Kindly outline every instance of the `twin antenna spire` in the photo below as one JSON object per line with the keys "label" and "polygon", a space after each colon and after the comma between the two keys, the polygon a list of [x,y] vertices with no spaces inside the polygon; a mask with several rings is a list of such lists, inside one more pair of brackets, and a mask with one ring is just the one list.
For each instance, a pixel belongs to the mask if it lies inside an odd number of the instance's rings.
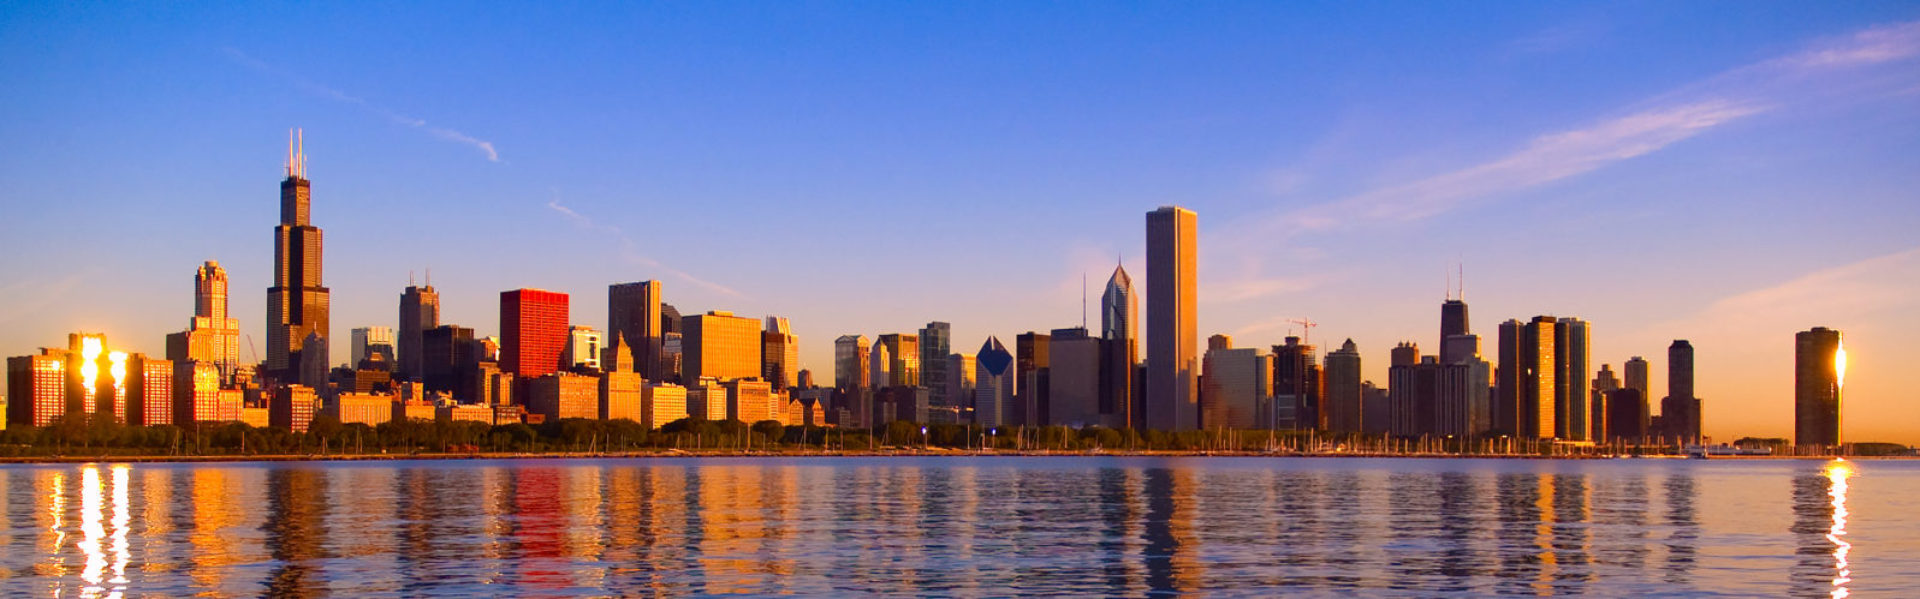
{"label": "twin antenna spire", "polygon": [[1446,291],[1448,301],[1457,300],[1464,301],[1464,262],[1456,262],[1457,278],[1451,279],[1448,284]]}
{"label": "twin antenna spire", "polygon": [[306,174],[306,158],[304,151],[303,129],[295,129],[289,130],[289,139],[288,156],[286,167],[288,177],[304,179]]}

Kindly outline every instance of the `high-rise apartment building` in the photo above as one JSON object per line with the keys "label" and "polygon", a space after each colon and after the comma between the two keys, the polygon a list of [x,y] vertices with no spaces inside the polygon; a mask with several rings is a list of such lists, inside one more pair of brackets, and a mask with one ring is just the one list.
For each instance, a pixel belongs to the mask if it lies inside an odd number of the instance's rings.
{"label": "high-rise apartment building", "polygon": [[467,386],[473,382],[479,360],[475,350],[474,330],[450,324],[444,324],[422,333],[420,371],[411,382],[425,385],[424,390],[451,393],[458,399],[464,401],[478,401],[474,387]]}
{"label": "high-rise apartment building", "polygon": [[1591,372],[1589,359],[1590,351],[1590,324],[1577,318],[1559,318],[1555,324],[1554,331],[1556,367],[1554,405],[1555,420],[1554,437],[1568,440],[1587,440],[1590,428],[1587,411],[1589,398],[1587,373]]}
{"label": "high-rise apartment building", "polygon": [[1009,425],[1038,426],[1044,423],[1041,415],[1047,411],[1049,385],[1042,383],[1050,365],[1050,335],[1030,331],[1016,336],[1015,393],[1014,402],[1007,416]]}
{"label": "high-rise apartment building", "polygon": [[1272,346],[1273,373],[1270,379],[1274,387],[1272,393],[1276,401],[1287,405],[1276,406],[1269,418],[1274,426],[1281,426],[1283,422],[1290,421],[1296,430],[1328,430],[1330,414],[1324,408],[1324,381],[1315,346],[1303,343],[1301,337],[1287,336],[1284,344]]}
{"label": "high-rise apartment building", "polygon": [[671,313],[673,322],[670,327],[661,300],[661,281],[650,280],[611,285],[609,289],[608,309],[609,313],[608,335],[621,337],[624,343],[631,346],[638,371],[649,381],[663,381],[663,333],[677,331],[678,311]]}
{"label": "high-rise apartment building", "polygon": [[139,426],[153,426],[172,424],[174,394],[173,390],[174,366],[170,360],[148,358],[145,354],[135,353],[129,359],[126,366],[128,379],[125,389],[127,424]]}
{"label": "high-rise apartment building", "polygon": [[695,381],[708,376],[723,381],[738,379],[758,379],[762,372],[762,324],[760,320],[736,316],[727,311],[710,311],[703,314],[683,318],[682,361],[682,380]]}
{"label": "high-rise apartment building", "polygon": [[1364,431],[1364,419],[1362,389],[1361,357],[1356,345],[1351,339],[1347,339],[1338,350],[1328,353],[1325,359],[1325,401],[1329,414],[1329,430],[1333,432],[1359,433]]}
{"label": "high-rise apartment building", "polygon": [[1681,441],[1697,442],[1703,437],[1702,402],[1694,393],[1694,350],[1688,340],[1674,340],[1668,350],[1668,393],[1661,406],[1662,418],[1667,430],[1662,432]]}
{"label": "high-rise apartment building", "polygon": [[1846,363],[1846,355],[1840,331],[1819,326],[1795,335],[1795,444],[1801,447],[1822,450],[1834,448],[1842,444],[1842,393]]}
{"label": "high-rise apartment building", "polygon": [[66,351],[42,347],[40,354],[8,358],[7,420],[10,426],[48,426],[67,413],[67,358]]}
{"label": "high-rise apartment building", "polygon": [[1107,341],[1101,370],[1105,379],[1100,409],[1115,428],[1136,428],[1143,425],[1144,393],[1133,385],[1135,367],[1138,362],[1138,300],[1130,277],[1121,266],[1117,266],[1107,283],[1101,299],[1101,336]]}
{"label": "high-rise apartment building", "polygon": [[[1556,334],[1558,319],[1551,316],[1540,316],[1526,323],[1511,319],[1501,325],[1499,331],[1500,354],[1499,373],[1496,377],[1495,431],[1520,437],[1537,438],[1553,438],[1559,434],[1561,424],[1557,417],[1564,413],[1564,400],[1558,396],[1569,388],[1556,383],[1559,373],[1566,370],[1556,352],[1560,347]],[[1578,375],[1584,379],[1584,366]]]}
{"label": "high-rise apartment building", "polygon": [[[1632,356],[1623,365],[1623,387],[1637,390],[1642,401],[1651,401],[1650,371],[1649,362],[1640,356]],[[1651,435],[1651,430],[1645,432]]]}
{"label": "high-rise apartment building", "polygon": [[[296,382],[315,387],[325,387],[324,372],[321,380],[303,380],[312,373],[300,374],[301,353],[308,338],[329,339],[330,292],[324,285],[322,274],[323,237],[320,229],[311,225],[310,214],[310,181],[306,177],[306,161],[302,144],[296,135],[290,142],[287,176],[280,184],[280,223],[275,228],[275,260],[274,285],[268,289],[267,316],[267,373],[283,382]],[[328,361],[325,355],[317,357],[321,364]],[[324,344],[315,352],[324,352]]]}
{"label": "high-rise apartment building", "polygon": [[919,385],[930,390],[930,404],[936,407],[947,407],[951,405],[947,396],[947,381],[949,374],[947,370],[947,356],[951,354],[951,324],[933,320],[918,332],[918,362],[920,369]]}
{"label": "high-rise apartment building", "polygon": [[437,292],[431,285],[415,286],[410,284],[401,295],[399,310],[399,328],[396,341],[398,352],[397,370],[406,376],[408,380],[419,382],[424,372],[422,361],[422,336],[425,331],[440,326],[439,317],[440,300]]}
{"label": "high-rise apartment building", "polygon": [[1147,331],[1146,424],[1148,429],[1168,431],[1196,430],[1198,418],[1197,285],[1197,214],[1177,206],[1165,206],[1146,214],[1146,229],[1148,261],[1147,282]]}
{"label": "high-rise apartment building", "polygon": [[1593,381],[1590,391],[1591,399],[1589,403],[1590,427],[1590,438],[1596,442],[1603,442],[1614,438],[1612,421],[1614,412],[1609,403],[1615,391],[1621,388],[1621,382],[1615,372],[1611,370],[1610,365],[1603,364]]}

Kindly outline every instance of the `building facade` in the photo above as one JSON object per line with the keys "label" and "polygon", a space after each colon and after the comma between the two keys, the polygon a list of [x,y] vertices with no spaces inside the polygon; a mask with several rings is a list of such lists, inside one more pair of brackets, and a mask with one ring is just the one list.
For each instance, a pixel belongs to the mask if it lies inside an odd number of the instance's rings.
{"label": "building facade", "polygon": [[502,371],[526,378],[543,376],[561,369],[561,356],[568,340],[569,328],[569,295],[538,289],[524,288],[501,293],[500,309],[501,353],[499,363]]}
{"label": "building facade", "polygon": [[1198,364],[1196,312],[1197,306],[1197,214],[1177,206],[1166,206],[1146,214],[1147,262],[1147,335],[1146,426],[1151,430],[1182,431],[1197,429],[1198,421]]}

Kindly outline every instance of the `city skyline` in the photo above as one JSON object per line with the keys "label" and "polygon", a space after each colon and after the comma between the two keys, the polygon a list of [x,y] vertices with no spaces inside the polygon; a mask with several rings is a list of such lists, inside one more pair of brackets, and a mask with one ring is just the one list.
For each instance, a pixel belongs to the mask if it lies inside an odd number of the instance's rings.
{"label": "city skyline", "polygon": [[[1417,188],[1344,206],[1314,198],[1369,198],[1315,187],[1308,158],[1270,176],[1299,191],[1211,195],[1207,188],[1152,186],[1098,204],[1041,200],[1058,186],[1026,176],[971,192],[1022,199],[988,204],[1004,224],[984,252],[967,252],[981,232],[966,223],[899,222],[916,236],[887,236],[887,219],[926,214],[883,204],[842,204],[855,228],[803,228],[815,220],[793,222],[819,238],[793,256],[757,245],[719,255],[651,240],[694,215],[663,206],[657,220],[627,214],[662,194],[701,194],[689,180],[624,198],[609,180],[559,184],[568,168],[485,148],[502,161],[457,164],[439,156],[456,150],[400,137],[415,125],[380,128],[358,115],[353,103],[306,95],[302,81],[280,65],[301,61],[245,45],[212,46],[205,58],[223,78],[258,93],[278,94],[280,106],[193,139],[201,157],[146,158],[136,169],[178,169],[208,179],[189,187],[167,175],[156,187],[100,194],[134,198],[141,208],[112,205],[86,229],[122,240],[62,251],[44,240],[61,226],[7,226],[6,355],[22,355],[74,331],[102,331],[124,348],[164,355],[163,335],[179,331],[185,273],[208,259],[228,269],[233,316],[267,359],[261,299],[272,284],[259,232],[271,218],[266,182],[279,132],[291,125],[315,130],[312,222],[327,229],[333,330],[390,325],[403,271],[439,269],[440,321],[496,336],[498,292],[532,286],[570,294],[569,323],[598,326],[605,306],[591,300],[617,282],[663,279],[665,300],[690,316],[713,310],[791,317],[803,368],[830,373],[832,340],[843,334],[913,333],[932,320],[952,323],[951,348],[1079,322],[1082,276],[1109,272],[1116,254],[1129,272],[1146,273],[1139,215],[1156,205],[1178,203],[1196,209],[1200,218],[1198,338],[1222,332],[1253,348],[1279,343],[1287,320],[1309,316],[1321,325],[1310,332],[1323,350],[1353,337],[1363,358],[1363,378],[1384,385],[1390,348],[1400,340],[1437,348],[1434,285],[1464,261],[1468,302],[1485,325],[1539,314],[1578,314],[1594,326],[1587,378],[1629,356],[1652,356],[1652,389],[1666,389],[1664,349],[1674,339],[1692,339],[1708,435],[1792,436],[1792,333],[1820,325],[1846,331],[1856,370],[1848,381],[1846,439],[1916,442],[1920,417],[1895,377],[1916,350],[1901,346],[1917,329],[1913,314],[1920,250],[1912,244],[1913,205],[1897,190],[1913,178],[1912,108],[1893,109],[1894,117],[1855,114],[1888,109],[1908,83],[1920,32],[1911,24],[1818,20],[1741,54],[1688,61],[1707,81],[1753,93],[1776,91],[1789,77],[1766,73],[1824,56],[1848,64],[1846,83],[1874,87],[1838,107],[1803,98],[1776,107],[1722,105],[1720,113],[1646,111],[1631,96],[1597,112],[1626,111],[1596,127],[1579,115],[1534,114],[1529,121],[1550,134],[1483,134],[1471,143],[1498,159],[1501,147],[1602,133],[1632,117],[1662,114],[1685,120],[1680,129],[1636,132],[1609,148],[1632,159],[1576,157],[1596,164],[1522,188],[1481,190],[1429,158],[1403,156],[1378,181],[1411,180]],[[1700,160],[1779,130],[1823,129],[1834,125],[1875,145],[1858,152],[1882,170],[1866,177],[1879,191],[1819,179],[1760,202],[1758,211],[1785,210],[1784,203],[1839,192],[1808,237],[1769,251],[1753,245],[1707,250],[1718,236],[1778,236],[1796,213],[1784,212],[1757,223],[1732,203],[1618,204],[1626,213],[1594,222],[1591,212],[1652,188],[1700,191],[1785,165],[1789,170],[1831,167],[1828,161],[1745,152],[1702,169]],[[86,190],[114,189],[76,181],[75,170],[43,169],[45,157],[0,158],[0,199],[25,213],[13,223],[59,225]],[[1528,215],[1559,213],[1593,228],[1585,248],[1516,255],[1520,246],[1485,240],[1489,205]],[[895,268],[876,243],[952,243],[950,270],[983,270],[982,264],[1011,264],[992,279]],[[177,196],[189,190],[222,213],[190,231],[122,222],[194,206]],[[395,200],[409,195],[460,195],[487,180],[515,191],[487,197],[473,212]],[[739,201],[741,189],[716,185],[718,207],[770,221],[789,213],[765,200]],[[430,158],[384,166],[355,157],[359,148],[398,141]],[[399,166],[439,179],[472,177],[447,191],[394,182]],[[862,195],[922,188],[873,174]],[[1340,257],[1361,243],[1385,243],[1387,256]],[[1541,274],[1543,265],[1571,260],[1585,275]],[[1699,231],[1706,246],[1677,245],[1661,236]],[[1610,243],[1617,227],[1644,227],[1628,246]],[[1205,166],[1169,164],[1201,180],[1221,175]],[[822,269],[819,264],[873,257],[862,269]],[[1700,168],[1707,181],[1679,183],[1677,168]],[[0,139],[27,139],[26,125],[0,127]],[[1432,188],[1457,183],[1479,191],[1452,196]],[[131,147],[165,147],[136,130]],[[349,348],[331,343],[331,364],[344,362]],[[1039,234],[1071,221],[1065,240]],[[1872,123],[1897,125],[1878,137],[1863,133]],[[1519,208],[1541,200],[1558,211],[1528,212]],[[1322,207],[1275,212],[1260,203]]]}

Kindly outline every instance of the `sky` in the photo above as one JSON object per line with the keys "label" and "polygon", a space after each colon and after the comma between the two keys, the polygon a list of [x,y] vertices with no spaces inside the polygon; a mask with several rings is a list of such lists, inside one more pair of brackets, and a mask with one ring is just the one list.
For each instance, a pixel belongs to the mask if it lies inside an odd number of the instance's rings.
{"label": "sky", "polygon": [[1368,379],[1385,384],[1388,349],[1403,340],[1437,351],[1439,306],[1456,271],[1487,354],[1502,320],[1548,314],[1590,320],[1594,368],[1645,355],[1661,396],[1670,340],[1692,341],[1709,436],[1792,436],[1793,332],[1821,325],[1844,331],[1850,359],[1843,412],[1847,440],[1920,443],[1920,392],[1901,382],[1919,353],[1920,302],[1920,3],[1872,2],[735,3],[0,3],[0,355],[25,355],[79,330],[104,332],[116,348],[157,354],[190,317],[194,268],[218,259],[232,278],[232,310],[253,342],[261,343],[288,129],[303,129],[316,225],[324,229],[334,336],[367,325],[396,326],[400,290],[431,273],[446,321],[497,334],[499,291],[532,286],[571,294],[573,322],[604,329],[607,284],[657,278],[680,311],[788,316],[802,345],[802,365],[830,381],[835,336],[915,331],[930,320],[953,322],[955,351],[972,352],[988,336],[1098,323],[1098,294],[1117,262],[1144,288],[1144,213],[1174,203],[1199,213],[1199,336],[1229,333],[1241,347],[1278,344],[1305,318],[1323,351],[1354,339]]}

